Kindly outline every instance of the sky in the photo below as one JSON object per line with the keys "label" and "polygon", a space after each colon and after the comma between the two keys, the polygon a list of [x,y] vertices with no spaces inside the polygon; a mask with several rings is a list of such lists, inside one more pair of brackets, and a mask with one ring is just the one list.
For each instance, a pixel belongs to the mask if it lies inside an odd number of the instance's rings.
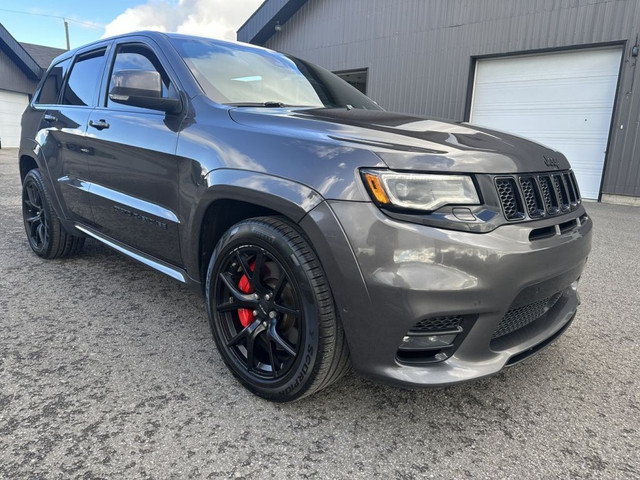
{"label": "sky", "polygon": [[263,0],[103,0],[98,2],[90,0],[31,0],[27,2],[18,0],[3,0],[0,4],[0,23],[20,42],[32,43],[66,49],[64,23],[62,17],[68,19],[71,49],[98,39],[122,33],[139,30],[155,30],[184,33],[217,38],[235,40],[237,30],[259,6]]}

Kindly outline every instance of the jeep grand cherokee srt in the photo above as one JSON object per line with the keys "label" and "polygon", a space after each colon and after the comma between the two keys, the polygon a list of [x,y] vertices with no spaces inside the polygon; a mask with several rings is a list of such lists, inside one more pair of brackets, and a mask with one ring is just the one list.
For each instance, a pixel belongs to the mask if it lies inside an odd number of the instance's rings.
{"label": "jeep grand cherokee srt", "polygon": [[38,256],[49,259],[77,254],[88,236],[205,293],[212,334],[222,357],[235,376],[254,393],[275,401],[293,400],[325,388],[352,367],[361,374],[405,386],[445,385],[491,375],[546,346],[566,330],[578,310],[577,284],[590,249],[592,224],[582,204],[575,176],[563,154],[514,136],[462,123],[448,123],[383,111],[377,104],[329,72],[302,60],[255,46],[180,35],[143,32],[102,40],[63,54],[53,62],[23,116],[19,161],[23,187],[22,206],[29,245]]}

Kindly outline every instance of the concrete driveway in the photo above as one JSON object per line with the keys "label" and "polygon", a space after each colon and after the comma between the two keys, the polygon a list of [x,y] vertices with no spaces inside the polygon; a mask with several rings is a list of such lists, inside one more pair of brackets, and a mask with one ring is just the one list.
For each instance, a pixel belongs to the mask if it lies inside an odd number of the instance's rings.
{"label": "concrete driveway", "polygon": [[30,252],[22,226],[16,150],[0,150],[0,478],[385,478],[640,478],[640,411],[638,377],[640,369],[640,208],[588,204],[588,210],[595,222],[594,247],[581,286],[583,304],[572,327],[561,339],[537,356],[490,379],[448,388],[410,391],[378,385],[352,374],[324,392],[293,404],[270,404],[247,393],[224,367],[210,336],[203,299],[178,283],[89,240],[81,257],[60,261],[43,261]]}

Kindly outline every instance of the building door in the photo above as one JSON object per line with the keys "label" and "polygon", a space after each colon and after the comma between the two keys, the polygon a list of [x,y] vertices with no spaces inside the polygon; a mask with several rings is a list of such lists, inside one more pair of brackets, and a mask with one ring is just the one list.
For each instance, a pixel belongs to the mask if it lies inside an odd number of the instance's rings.
{"label": "building door", "polygon": [[334,72],[335,74],[360,91],[365,94],[367,93],[367,69],[362,69],[360,70],[353,70],[337,72]]}
{"label": "building door", "polygon": [[5,90],[0,90],[0,144],[3,148],[14,147],[18,147],[20,142],[21,126],[21,117],[29,102],[29,98],[27,94],[13,92]]}
{"label": "building door", "polygon": [[598,199],[622,54],[622,47],[596,49],[564,51],[554,53],[484,59],[477,60],[470,119],[471,123],[516,134],[544,144],[565,154],[574,169],[583,198]]}

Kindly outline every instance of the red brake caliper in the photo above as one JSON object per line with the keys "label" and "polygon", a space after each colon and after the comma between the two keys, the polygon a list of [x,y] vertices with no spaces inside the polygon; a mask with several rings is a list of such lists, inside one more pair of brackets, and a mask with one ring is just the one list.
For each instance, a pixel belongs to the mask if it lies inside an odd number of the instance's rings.
{"label": "red brake caliper", "polygon": [[[238,311],[238,315],[241,323],[243,327],[246,327],[252,323],[254,319],[254,315],[250,309],[240,308]],[[253,290],[250,284],[248,277],[245,275],[243,275],[240,280],[238,286],[240,290],[244,293],[253,293]],[[253,273],[255,265],[255,260],[248,265],[250,269]]]}

